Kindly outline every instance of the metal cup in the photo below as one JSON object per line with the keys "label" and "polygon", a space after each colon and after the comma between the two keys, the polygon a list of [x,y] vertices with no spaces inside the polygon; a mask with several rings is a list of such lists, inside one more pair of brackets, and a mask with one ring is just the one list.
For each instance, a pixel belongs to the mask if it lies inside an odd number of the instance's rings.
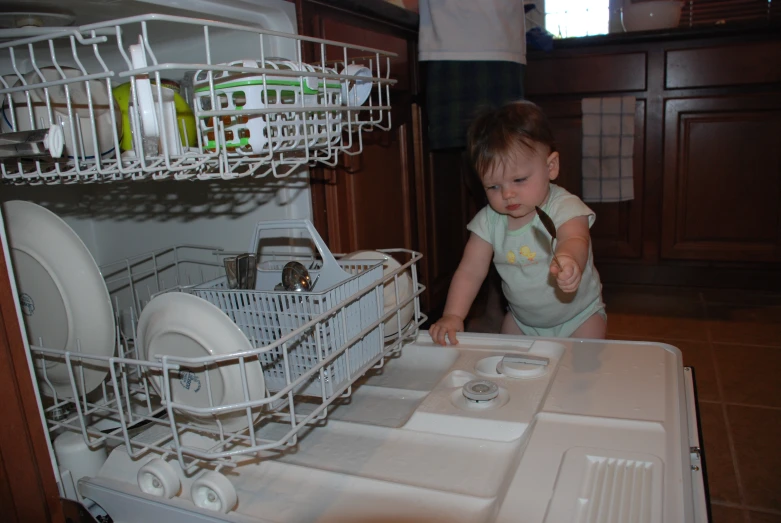
{"label": "metal cup", "polygon": [[243,254],[236,257],[237,275],[238,289],[254,290],[255,288],[257,272],[256,267],[256,259],[254,254]]}
{"label": "metal cup", "polygon": [[229,289],[234,289],[238,288],[238,275],[237,268],[236,257],[229,257],[224,259],[224,265],[226,273],[228,286]]}
{"label": "metal cup", "polygon": [[255,290],[257,272],[256,259],[255,254],[242,254],[234,257],[229,257],[224,259],[224,265],[226,272],[228,287],[231,289]]}

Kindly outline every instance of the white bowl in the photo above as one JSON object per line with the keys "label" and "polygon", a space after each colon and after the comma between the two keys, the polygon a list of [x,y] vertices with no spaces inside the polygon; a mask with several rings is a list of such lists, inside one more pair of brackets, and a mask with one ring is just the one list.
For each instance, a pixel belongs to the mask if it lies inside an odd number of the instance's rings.
{"label": "white bowl", "polygon": [[[377,251],[358,251],[345,255],[342,259],[351,261],[364,260],[375,262],[379,260],[384,260],[383,269],[383,278],[401,267],[401,263],[388,254]],[[398,275],[398,294],[399,302],[406,300],[414,292],[412,279],[408,269]],[[384,307],[384,313],[398,309],[396,298],[396,284],[392,281],[385,284],[383,289]],[[400,318],[402,332],[414,317],[414,300],[401,309]],[[385,321],[384,336],[389,337],[398,333],[399,323],[395,314]]]}
{"label": "white bowl", "polygon": [[621,13],[622,24],[625,31],[639,31],[652,30],[677,27],[679,23],[680,19],[683,2],[679,0],[659,0],[631,3],[631,0],[625,0],[623,6]]}
{"label": "white bowl", "polygon": [[[58,85],[47,88],[55,125],[59,125],[62,129],[65,141],[65,155],[70,158],[91,159],[97,154],[104,157],[114,152],[114,139],[108,91],[104,82],[90,79],[89,85],[94,117],[94,125],[89,113],[89,97],[87,91],[87,82],[75,82],[67,84],[70,98],[70,113],[64,85]],[[17,92],[12,95],[14,103],[14,114],[16,121],[16,131],[22,131],[51,127],[44,88],[30,88],[30,96],[33,113],[33,124],[30,123],[30,110],[24,92]],[[40,70],[44,80],[34,71],[24,76],[28,85],[61,80],[62,77],[55,67],[45,67]],[[0,130],[4,132],[12,132],[12,120],[10,106],[7,97],[4,97],[0,111]],[[114,102],[114,113],[118,139],[122,138],[122,118],[118,103]],[[83,76],[79,70],[67,67],[61,67],[66,78]],[[97,152],[93,136],[93,128],[97,139]],[[18,81],[14,87],[21,85]]]}

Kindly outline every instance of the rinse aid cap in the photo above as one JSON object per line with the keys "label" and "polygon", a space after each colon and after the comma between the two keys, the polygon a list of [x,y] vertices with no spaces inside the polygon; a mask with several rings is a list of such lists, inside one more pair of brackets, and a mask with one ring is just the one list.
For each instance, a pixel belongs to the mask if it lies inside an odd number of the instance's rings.
{"label": "rinse aid cap", "polygon": [[479,402],[494,400],[499,394],[499,388],[497,384],[489,380],[473,380],[466,383],[463,387],[462,394],[469,400]]}
{"label": "rinse aid cap", "polygon": [[533,378],[541,376],[547,372],[547,367],[550,363],[550,358],[528,354],[507,354],[497,363],[496,370],[497,373],[510,378]]}

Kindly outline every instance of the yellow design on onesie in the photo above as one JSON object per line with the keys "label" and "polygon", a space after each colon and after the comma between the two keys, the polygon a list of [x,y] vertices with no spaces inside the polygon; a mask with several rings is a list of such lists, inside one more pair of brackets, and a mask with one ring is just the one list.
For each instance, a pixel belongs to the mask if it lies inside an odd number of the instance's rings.
{"label": "yellow design on onesie", "polygon": [[516,258],[514,252],[510,251],[509,251],[506,256],[508,263],[513,264],[516,262]]}
{"label": "yellow design on onesie", "polygon": [[522,246],[519,251],[520,255],[526,258],[530,261],[534,261],[535,255],[536,257],[536,252],[532,252],[530,248],[527,246]]}

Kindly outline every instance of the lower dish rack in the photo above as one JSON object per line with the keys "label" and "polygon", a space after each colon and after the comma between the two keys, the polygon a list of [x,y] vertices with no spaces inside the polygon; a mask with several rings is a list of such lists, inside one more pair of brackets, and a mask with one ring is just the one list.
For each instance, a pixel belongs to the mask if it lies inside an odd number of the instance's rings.
{"label": "lower dish rack", "polygon": [[[146,359],[140,352],[137,326],[139,314],[156,294],[192,294],[218,303],[228,292],[220,290],[223,258],[231,254],[211,247],[177,246],[132,258],[101,268],[113,299],[117,321],[117,356],[108,357],[31,346],[40,382],[45,383],[47,362],[55,361],[66,364],[72,392],[71,397],[43,397],[45,419],[52,442],[63,432],[80,433],[89,449],[124,447],[132,460],[154,452],[164,461],[175,460],[185,473],[236,466],[238,456],[296,444],[302,428],[326,420],[330,403],[350,395],[353,382],[372,368],[381,368],[387,356],[398,351],[405,342],[415,337],[426,318],[420,311],[419,296],[424,289],[417,279],[417,264],[422,254],[401,248],[383,251],[403,262],[399,268],[383,275],[381,261],[338,261],[352,275],[353,287],[308,302],[295,293],[256,293],[255,299],[265,295],[265,303],[275,302],[278,310],[236,308],[220,307],[251,340],[251,349],[202,358],[161,357]],[[199,407],[181,401],[172,393],[171,382],[192,382],[198,373],[203,377],[198,386],[206,389],[208,398]],[[214,401],[217,391],[211,389],[213,372],[228,369],[240,381],[232,385],[242,394],[228,402]],[[393,307],[383,306],[383,286],[396,283],[404,273],[413,280],[412,294],[396,298]],[[78,384],[85,368],[102,368],[108,375],[98,389],[85,394]],[[268,391],[257,397],[253,396],[249,364],[261,366]],[[386,322],[400,320],[403,309],[414,307],[413,319],[389,336],[383,335]],[[253,333],[247,328],[263,316],[269,327]],[[237,293],[233,303],[238,304],[249,296]],[[251,324],[237,318],[255,318]],[[264,267],[274,271],[274,261]]]}

